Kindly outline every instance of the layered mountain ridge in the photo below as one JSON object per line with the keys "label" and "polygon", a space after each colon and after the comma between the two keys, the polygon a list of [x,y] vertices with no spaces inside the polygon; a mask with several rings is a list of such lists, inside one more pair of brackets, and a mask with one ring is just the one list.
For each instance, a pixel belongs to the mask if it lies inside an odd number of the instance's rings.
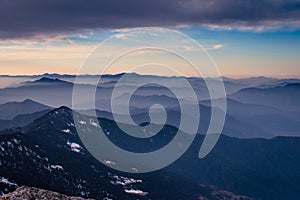
{"label": "layered mountain ridge", "polygon": [[[60,107],[35,120],[29,125],[16,132],[4,133],[0,134],[0,147],[1,173],[4,178],[14,184],[32,186],[50,190],[73,196],[80,196],[86,198],[102,199],[106,197],[112,199],[196,199],[201,197],[209,199],[217,199],[216,191],[206,185],[213,185],[229,192],[218,193],[225,198],[226,194],[239,194],[257,199],[275,199],[298,198],[297,182],[300,178],[299,169],[300,152],[298,146],[300,142],[300,138],[280,137],[271,140],[259,139],[238,139],[222,136],[213,151],[205,158],[201,160],[197,157],[199,149],[203,139],[201,135],[197,136],[194,143],[180,159],[165,169],[147,174],[131,174],[118,172],[109,168],[92,157],[82,143],[77,134],[73,119],[74,112],[66,107]],[[154,143],[149,139],[141,141],[132,140],[123,134],[113,121],[99,117],[99,123],[109,138],[117,145],[132,151],[138,151],[160,148],[172,138],[172,133],[176,132],[176,127],[166,126],[157,136]],[[87,135],[96,125],[90,121],[91,117],[82,115],[82,121],[87,123],[81,123]],[[16,189],[14,185],[0,185],[1,192],[8,192]],[[106,165],[119,165],[113,160],[105,160]],[[286,164],[272,168],[278,162]]]}

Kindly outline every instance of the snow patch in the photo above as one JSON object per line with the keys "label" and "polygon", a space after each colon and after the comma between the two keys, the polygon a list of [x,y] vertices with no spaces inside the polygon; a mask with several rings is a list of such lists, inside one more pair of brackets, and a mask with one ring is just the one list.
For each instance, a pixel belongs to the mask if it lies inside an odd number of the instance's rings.
{"label": "snow patch", "polygon": [[104,197],[104,199],[102,200],[114,200],[108,197]]}
{"label": "snow patch", "polygon": [[51,165],[51,167],[50,165],[51,169],[62,170],[64,170],[62,166],[58,165]]}
{"label": "snow patch", "polygon": [[140,183],[142,183],[142,180],[137,180],[135,179],[122,176],[119,176],[115,175],[111,178],[114,180],[110,181],[111,184],[116,185],[120,185],[124,186],[129,185]]}
{"label": "snow patch", "polygon": [[115,165],[116,163],[114,161],[104,160],[104,163],[108,165]]}
{"label": "snow patch", "polygon": [[63,129],[65,130],[61,130],[65,133],[71,134],[70,133],[72,132],[68,129]]}
{"label": "snow patch", "polygon": [[19,144],[19,141],[18,140],[14,138],[13,140],[15,144]]}
{"label": "snow patch", "polygon": [[136,168],[131,168],[133,171],[138,172],[138,169]]}
{"label": "snow patch", "polygon": [[145,192],[141,190],[130,189],[126,189],[124,190],[126,193],[139,195],[141,196],[145,196],[149,193],[147,192]]}
{"label": "snow patch", "polygon": [[0,183],[2,183],[12,186],[20,187],[15,183],[10,181],[6,178],[2,177],[0,177]]}
{"label": "snow patch", "polygon": [[13,142],[7,141],[7,145],[8,147],[12,147],[13,149],[14,145],[11,143]]}
{"label": "snow patch", "polygon": [[148,192],[145,192],[139,189],[137,189],[137,184],[141,183],[144,181],[138,179],[130,178],[124,176],[120,176],[109,173],[108,174],[108,175],[111,179],[110,183],[114,185],[119,185],[123,186],[124,191],[129,194],[139,195],[140,196],[144,196],[148,195]]}
{"label": "snow patch", "polygon": [[67,145],[70,146],[72,151],[76,153],[80,153],[80,151],[82,148],[79,144],[72,142],[67,141]]}
{"label": "snow patch", "polygon": [[91,119],[90,118],[89,124],[93,126],[98,127],[98,124]]}

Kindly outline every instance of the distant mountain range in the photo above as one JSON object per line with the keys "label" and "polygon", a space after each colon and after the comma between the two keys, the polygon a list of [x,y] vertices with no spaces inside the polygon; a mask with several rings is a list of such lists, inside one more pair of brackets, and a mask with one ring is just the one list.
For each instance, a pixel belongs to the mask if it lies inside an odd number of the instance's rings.
{"label": "distant mountain range", "polygon": [[[91,156],[78,137],[74,124],[72,110],[66,107],[61,107],[45,114],[28,125],[17,130],[6,130],[0,134],[0,173],[3,178],[0,184],[0,190],[5,193],[12,191],[18,186],[24,185],[37,187],[62,193],[73,196],[101,199],[105,198],[116,199],[195,199],[203,198],[212,199],[250,199],[245,196],[255,199],[299,199],[300,161],[300,138],[290,137],[277,137],[271,140],[263,139],[239,139],[228,137],[223,135],[214,149],[207,157],[201,160],[198,157],[198,152],[203,139],[203,135],[197,135],[195,141],[185,154],[177,161],[168,167],[159,171],[145,174],[132,174],[117,172],[100,163]],[[135,140],[123,133],[112,120],[99,118],[99,123],[106,132],[109,139],[122,148],[134,151],[147,151],[159,148],[168,143],[177,129],[172,126],[166,126],[155,137],[142,140]],[[90,116],[81,115],[82,119],[86,122],[86,127],[81,127],[86,131],[86,135],[91,133],[87,130],[94,130],[94,125],[89,123]],[[106,164],[118,165],[119,164],[107,159]]]}
{"label": "distant mountain range", "polygon": [[[71,105],[70,97],[72,93],[72,85],[76,76],[70,75],[46,74],[43,75],[27,77],[27,80],[23,77],[21,82],[13,87],[2,88],[0,91],[1,96],[0,100],[5,102],[25,100],[24,98],[34,99],[47,105],[51,105],[55,107],[63,105]],[[288,86],[290,84],[300,84],[299,79],[278,79],[263,77],[254,77],[256,78],[238,79],[223,78],[225,87],[227,94],[237,96],[237,98],[246,98],[243,94],[237,95],[245,91],[244,90],[258,89],[262,92],[266,89],[268,90],[274,87]],[[124,88],[124,91],[134,85],[143,83],[145,79],[150,80],[154,83],[158,80],[163,80],[170,83],[175,88],[185,91],[185,88],[177,84],[177,77],[169,77],[149,76],[134,74],[126,75],[133,78],[127,79],[128,82],[119,87]],[[99,99],[109,96],[115,84],[124,74],[118,74],[116,75],[103,75],[101,78],[101,83],[99,86]],[[199,100],[204,100],[210,98],[208,90],[204,79],[200,78],[187,78],[198,96]],[[170,96],[170,92],[165,88],[157,86],[147,86],[143,87],[137,91],[137,95],[145,96],[152,95],[165,95]],[[89,89],[95,89],[90,86],[97,84],[98,76],[87,75],[77,76],[77,81],[88,90]],[[38,95],[43,89],[52,99],[59,96],[62,100],[57,102],[56,101],[50,102],[46,99]],[[218,81],[210,77],[209,81]]]}
{"label": "distant mountain range", "polygon": [[39,111],[48,110],[52,108],[48,106],[47,106],[29,99],[27,99],[21,102],[7,102],[9,103],[0,104],[0,111],[1,109],[0,115],[0,119],[5,120],[10,120],[19,115],[37,112]]}
{"label": "distant mountain range", "polygon": [[[258,199],[267,200],[300,199],[299,187],[300,181],[300,79],[278,79],[266,77],[256,77],[237,79],[222,77],[227,95],[227,109],[222,110],[211,107],[210,94],[205,81],[216,82],[217,78],[206,78],[188,77],[187,79],[196,94],[200,111],[200,122],[196,121],[195,117],[189,113],[182,114],[179,102],[172,90],[178,91],[181,95],[183,104],[191,109],[197,108],[191,105],[191,96],[186,92],[187,88],[179,84],[179,77],[169,77],[133,74],[102,75],[100,83],[96,75],[82,75],[77,77],[73,75],[47,74],[32,76],[1,76],[0,107],[0,195],[12,192],[5,199],[51,198],[57,195],[67,199],[71,196],[104,200],[151,200],[180,199],[223,200],[227,199],[242,200]],[[95,159],[84,146],[77,133],[78,128],[85,134],[92,134],[97,128],[94,122],[98,121],[107,138],[120,148],[134,152],[153,152],[170,143],[178,129],[182,117],[199,124],[198,134],[190,147],[181,158],[166,168],[150,173],[137,174],[125,173],[114,170],[107,166],[118,167],[118,163],[111,158],[102,161],[105,165]],[[154,104],[162,104],[167,114],[166,123],[158,134],[144,139],[132,137],[123,132],[116,124],[116,115],[119,123],[126,123],[126,117],[121,110],[129,107],[130,116],[134,122],[142,127],[150,122],[149,109]],[[220,139],[210,154],[202,160],[197,157],[210,121],[212,109],[227,116]],[[71,110],[75,78],[78,87],[82,92],[76,105],[76,111]],[[89,93],[95,91],[95,109],[89,103]],[[113,100],[121,111],[112,114],[111,104]],[[80,126],[75,129],[74,115],[81,117]],[[143,164],[136,161],[130,161],[130,165],[136,165],[135,171]],[[125,75],[129,78],[121,85],[117,86],[118,82]],[[131,97],[128,91],[136,86],[140,86]],[[162,110],[156,109],[151,113],[155,116],[161,115]],[[163,87],[157,83],[162,81],[169,84],[170,88]],[[118,95],[112,97],[113,89],[120,89]],[[151,134],[145,128],[142,134]],[[153,82],[143,86],[145,80]],[[210,92],[220,94],[214,88]],[[130,99],[128,106],[125,102],[126,98]],[[91,116],[95,111],[98,118]]]}
{"label": "distant mountain range", "polygon": [[[245,126],[245,128],[251,130],[249,131],[254,131],[255,128],[260,128],[255,130],[258,134],[254,137],[264,137],[286,136],[299,136],[300,124],[300,112],[295,111],[291,111],[281,110],[281,108],[277,108],[266,105],[247,103],[242,103],[238,101],[228,98],[227,101],[227,108],[226,113],[230,116],[241,121],[246,122],[250,124],[250,126]],[[207,106],[211,105],[209,100],[205,101],[202,101],[199,103]],[[247,136],[253,137],[251,134]],[[252,123],[252,128],[250,127]],[[238,135],[235,136],[238,137]]]}
{"label": "distant mountain range", "polygon": [[45,77],[41,77],[43,78],[33,81],[24,82],[23,84],[60,84],[62,83],[69,84],[67,83],[72,84],[70,83],[69,82],[58,79],[57,78],[53,79]]}
{"label": "distant mountain range", "polygon": [[[263,129],[267,127],[260,127],[259,122],[257,120],[248,121],[247,115],[241,118],[240,116],[234,117],[230,114],[227,114],[227,117],[225,121],[225,125],[223,130],[223,134],[230,136],[241,138],[271,138],[277,135],[275,134],[273,135]],[[0,130],[4,130],[4,129],[21,127],[27,125],[48,112],[49,112],[49,109],[42,110],[32,113],[28,109],[28,113],[24,114],[17,115],[18,112],[15,113],[17,116],[10,120],[0,120]],[[180,108],[168,103],[168,101],[158,101],[162,98],[164,99],[165,97],[159,97],[156,102],[164,105],[167,111],[167,119],[166,123],[175,127],[179,127],[180,123],[181,115]],[[132,110],[132,114],[130,117],[134,120],[136,124],[141,124],[150,122],[150,118],[148,112],[149,107],[147,107],[151,105],[151,101],[147,102],[144,101],[145,108],[143,108],[141,103],[137,102],[136,106],[140,106],[140,108],[135,107],[131,108]],[[198,133],[205,134],[207,130],[210,121],[211,109],[209,106],[205,106],[200,104],[199,108],[201,111],[201,119],[199,123],[199,128]],[[96,110],[96,116],[109,119],[114,120],[116,115],[118,116],[119,122],[127,122],[126,120],[128,116],[117,114],[112,114],[111,112]],[[92,115],[93,110],[79,110],[82,114]],[[187,115],[185,117],[192,121],[196,120],[193,116]],[[14,110],[12,106],[11,109],[5,111],[12,115]],[[290,126],[289,129],[299,127],[298,122],[294,126]],[[13,104],[19,107],[24,104],[22,102]],[[160,111],[155,111],[156,115],[160,115]],[[291,124],[292,121],[285,122]],[[40,107],[40,104],[35,104],[39,107]],[[258,124],[254,124],[255,121],[259,123]],[[156,100],[154,95],[153,97],[155,101]],[[48,108],[47,105],[43,107]]]}
{"label": "distant mountain range", "polygon": [[17,115],[17,116],[10,120],[0,120],[0,130],[2,130],[6,129],[22,127],[27,125],[34,121],[36,119],[51,111],[50,109],[45,109],[47,110],[38,111],[33,113]]}
{"label": "distant mountain range", "polygon": [[[234,91],[242,86],[243,88],[227,96],[227,116],[223,133],[229,136],[240,138],[272,138],[278,136],[299,136],[300,124],[300,112],[299,108],[300,94],[300,80],[297,84],[297,79],[286,79],[280,80],[271,78],[257,77],[258,78],[241,79],[239,80],[224,78],[227,85],[227,89]],[[2,113],[0,115],[0,129],[9,128],[26,125],[39,115],[33,115],[25,120],[18,119],[19,121],[12,119],[18,115],[27,114],[49,109],[49,106],[39,105],[34,109],[29,105],[25,105],[31,100],[27,100],[22,104],[8,101],[13,100],[22,101],[29,98],[47,105],[54,107],[58,107],[64,105],[71,107],[72,101],[73,83],[55,78],[50,78],[47,76],[36,80],[23,82],[19,87],[0,89],[0,99],[9,103],[3,105]],[[130,97],[130,110],[132,117],[137,124],[141,124],[150,120],[148,112],[151,105],[156,104],[161,104],[168,112],[167,124],[178,127],[180,123],[180,106],[178,101],[174,95],[169,89],[156,84],[147,85],[140,88],[131,97],[126,91],[133,86],[142,82],[143,78],[152,79],[165,79],[175,86],[172,86],[184,94],[185,88],[176,84],[177,77],[166,77],[142,76],[135,74],[131,74],[132,78],[127,83],[120,86],[123,93],[113,99],[119,108],[126,108],[129,106],[124,104],[126,97]],[[111,104],[113,91],[116,83],[122,74],[118,75],[106,75],[103,82],[97,86],[90,84],[79,84],[80,88],[83,92],[82,97],[85,97],[87,93],[96,89],[95,100],[95,104],[98,114],[110,119],[114,119],[112,114]],[[199,133],[205,133],[210,119],[211,109],[210,100],[204,100],[210,96],[203,79],[195,78],[188,79],[198,95],[201,118]],[[75,105],[82,111],[87,111],[91,109],[87,104],[86,100],[83,98],[80,104]],[[191,98],[187,96],[183,100],[187,106]],[[120,116],[121,120],[126,118],[122,113],[113,113]],[[191,116],[185,116],[192,120],[196,120]],[[248,87],[248,85],[259,85],[256,87]],[[28,111],[23,111],[19,108],[28,109]],[[49,77],[59,77],[57,74]]]}
{"label": "distant mountain range", "polygon": [[249,88],[243,89],[229,96],[231,98],[241,102],[256,104],[264,105],[269,106],[283,110],[292,111],[300,111],[299,103],[300,101],[300,83],[291,83],[283,86],[277,86],[265,88]]}

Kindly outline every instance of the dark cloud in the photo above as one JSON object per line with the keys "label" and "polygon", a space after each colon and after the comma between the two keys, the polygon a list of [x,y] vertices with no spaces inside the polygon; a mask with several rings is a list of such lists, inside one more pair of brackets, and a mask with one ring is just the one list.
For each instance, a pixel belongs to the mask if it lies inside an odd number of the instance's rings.
{"label": "dark cloud", "polygon": [[253,29],[262,30],[276,28],[294,28],[298,29],[300,26],[300,1],[296,0],[292,1],[288,0],[185,0],[116,0],[52,0],[0,0],[0,38],[4,39],[37,37],[39,35],[51,35],[74,32],[79,30],[101,28],[105,29],[147,26],[170,26],[183,25],[206,26],[212,28],[242,29],[249,30]]}

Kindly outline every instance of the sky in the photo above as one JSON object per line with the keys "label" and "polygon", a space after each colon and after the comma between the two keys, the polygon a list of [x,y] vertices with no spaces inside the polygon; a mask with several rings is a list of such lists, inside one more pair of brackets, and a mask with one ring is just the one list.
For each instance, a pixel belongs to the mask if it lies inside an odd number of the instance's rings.
{"label": "sky", "polygon": [[[139,47],[140,42],[150,41],[148,46],[169,47],[180,54],[188,53],[195,58],[202,58],[197,51],[192,48],[185,39],[170,35],[169,29],[178,31],[198,42],[205,49],[217,66],[221,75],[232,77],[257,76],[292,77],[300,77],[299,53],[300,49],[300,1],[296,0],[213,0],[209,1],[199,0],[170,0],[154,1],[138,0],[116,1],[48,0],[43,1],[27,0],[22,1],[10,0],[1,0],[0,15],[0,74],[16,75],[52,73],[69,74],[77,74],[92,50],[104,41],[110,39],[85,73],[98,74],[104,63],[114,59],[120,50],[124,50],[131,46]],[[174,68],[180,70],[185,75],[190,76],[194,75],[190,68],[166,53],[143,51],[124,59],[106,73],[113,73],[128,72],[130,67],[139,65],[152,59],[157,63],[161,62],[168,63]],[[158,41],[151,42],[151,33],[132,38],[132,31],[142,27],[154,27],[158,30],[168,29],[167,31],[162,31]],[[143,67],[144,73],[155,73],[168,76],[168,72],[158,66],[153,68],[148,70]]]}

